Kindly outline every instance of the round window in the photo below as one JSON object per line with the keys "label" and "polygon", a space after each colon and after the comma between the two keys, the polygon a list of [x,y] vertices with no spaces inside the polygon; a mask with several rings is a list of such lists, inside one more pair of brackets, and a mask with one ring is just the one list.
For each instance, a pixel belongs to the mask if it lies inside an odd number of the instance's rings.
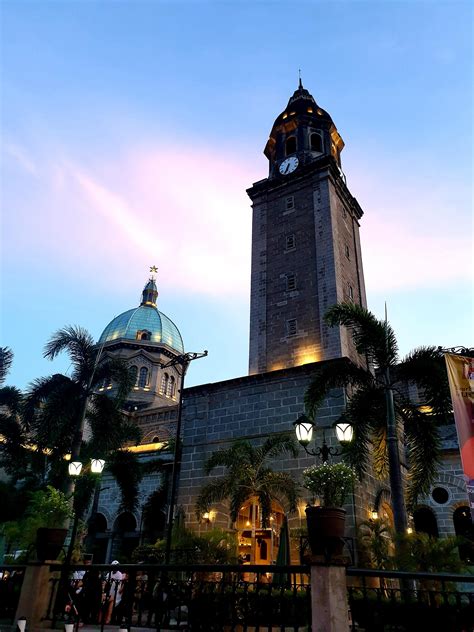
{"label": "round window", "polygon": [[434,501],[438,504],[443,504],[447,503],[449,498],[449,494],[447,490],[441,487],[437,487],[433,489],[432,493],[432,497]]}

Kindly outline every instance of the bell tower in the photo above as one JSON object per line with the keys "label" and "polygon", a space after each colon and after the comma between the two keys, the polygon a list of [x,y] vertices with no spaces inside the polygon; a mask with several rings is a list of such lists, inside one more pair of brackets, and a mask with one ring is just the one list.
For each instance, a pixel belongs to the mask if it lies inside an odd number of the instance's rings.
{"label": "bell tower", "polygon": [[247,192],[252,201],[253,213],[252,238],[250,342],[249,373],[254,374],[329,359],[346,356],[360,364],[360,359],[347,332],[340,328],[328,328],[322,319],[328,308],[336,303],[351,300],[366,307],[366,301],[359,234],[359,224],[363,211],[348,189],[341,165],[341,155],[344,143],[329,114],[319,106],[300,80],[298,88],[289,100],[287,106],[274,122],[264,153],[269,161],[269,177],[253,184]]}

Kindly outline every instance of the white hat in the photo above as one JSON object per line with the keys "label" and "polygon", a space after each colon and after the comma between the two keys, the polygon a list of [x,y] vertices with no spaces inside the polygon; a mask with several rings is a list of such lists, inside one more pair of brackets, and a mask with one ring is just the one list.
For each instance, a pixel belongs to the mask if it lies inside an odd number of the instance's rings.
{"label": "white hat", "polygon": [[115,560],[111,562],[111,565],[119,565],[119,561],[117,560]]}

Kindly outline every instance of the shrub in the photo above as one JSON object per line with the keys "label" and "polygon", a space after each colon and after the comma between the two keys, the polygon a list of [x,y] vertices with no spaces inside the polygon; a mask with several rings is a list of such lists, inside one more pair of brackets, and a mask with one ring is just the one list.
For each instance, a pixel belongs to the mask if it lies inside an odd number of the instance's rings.
{"label": "shrub", "polygon": [[330,507],[339,507],[343,506],[347,496],[353,487],[355,476],[354,470],[349,466],[343,463],[330,464],[326,462],[318,466],[311,466],[303,471],[304,486],[320,499],[321,506]]}

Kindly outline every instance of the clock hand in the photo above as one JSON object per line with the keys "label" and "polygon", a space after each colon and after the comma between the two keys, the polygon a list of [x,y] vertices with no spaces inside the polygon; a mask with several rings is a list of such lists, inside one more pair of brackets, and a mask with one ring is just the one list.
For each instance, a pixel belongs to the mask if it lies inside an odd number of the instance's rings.
{"label": "clock hand", "polygon": [[284,171],[285,176],[288,172],[290,167],[290,163],[287,163],[286,167]]}

